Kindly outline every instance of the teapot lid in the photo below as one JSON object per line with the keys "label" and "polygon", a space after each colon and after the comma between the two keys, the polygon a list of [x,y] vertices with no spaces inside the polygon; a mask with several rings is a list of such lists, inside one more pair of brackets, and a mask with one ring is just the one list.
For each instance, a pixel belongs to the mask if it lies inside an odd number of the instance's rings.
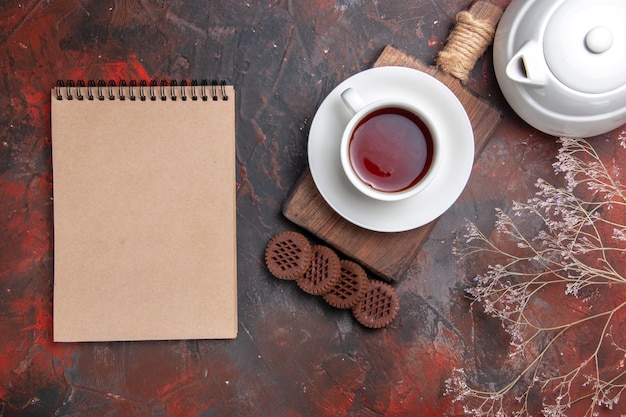
{"label": "teapot lid", "polygon": [[594,94],[608,93],[626,85],[626,2],[618,0],[565,0],[554,12],[548,20],[544,34],[544,51],[546,62],[554,76],[562,83],[568,87],[579,92]]}

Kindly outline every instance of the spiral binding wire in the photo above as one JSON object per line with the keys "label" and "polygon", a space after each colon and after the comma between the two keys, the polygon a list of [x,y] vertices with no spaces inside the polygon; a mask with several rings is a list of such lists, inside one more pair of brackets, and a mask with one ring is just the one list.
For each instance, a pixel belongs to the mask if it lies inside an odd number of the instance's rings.
{"label": "spiral binding wire", "polygon": [[[155,80],[151,80],[149,84],[146,80],[140,80],[138,84],[136,80],[122,80],[117,83],[113,80],[108,81],[102,80],[88,80],[86,85],[83,79],[76,81],[72,80],[58,80],[55,89],[56,100],[80,100],[117,100],[143,101],[170,100],[175,101],[179,99],[186,102],[190,97],[192,101],[209,101],[228,100],[225,81],[212,80],[210,84],[207,80],[198,81],[192,80],[190,86],[185,79],[179,83],[175,80],[163,80],[159,83]],[[190,87],[191,96],[187,96],[187,87]],[[117,94],[114,93],[117,88]]]}

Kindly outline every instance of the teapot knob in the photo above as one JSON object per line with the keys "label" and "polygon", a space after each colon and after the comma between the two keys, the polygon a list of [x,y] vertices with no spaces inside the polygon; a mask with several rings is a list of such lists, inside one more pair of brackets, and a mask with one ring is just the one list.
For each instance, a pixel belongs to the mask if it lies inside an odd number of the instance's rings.
{"label": "teapot knob", "polygon": [[601,26],[597,26],[592,29],[586,34],[585,39],[585,44],[588,50],[593,53],[598,54],[604,53],[610,49],[613,44],[613,35],[611,31],[607,27]]}

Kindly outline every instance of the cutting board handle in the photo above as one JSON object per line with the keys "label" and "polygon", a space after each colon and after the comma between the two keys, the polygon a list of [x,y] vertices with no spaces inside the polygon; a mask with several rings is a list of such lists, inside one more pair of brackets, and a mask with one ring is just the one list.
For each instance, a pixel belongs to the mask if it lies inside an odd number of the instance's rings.
{"label": "cutting board handle", "polygon": [[485,0],[480,0],[474,2],[467,11],[460,12],[456,15],[454,27],[449,36],[446,45],[439,53],[436,62],[439,69],[459,79],[464,83],[469,79],[469,75],[479,57],[483,55],[488,46],[492,43],[497,25],[503,11],[500,6]]}

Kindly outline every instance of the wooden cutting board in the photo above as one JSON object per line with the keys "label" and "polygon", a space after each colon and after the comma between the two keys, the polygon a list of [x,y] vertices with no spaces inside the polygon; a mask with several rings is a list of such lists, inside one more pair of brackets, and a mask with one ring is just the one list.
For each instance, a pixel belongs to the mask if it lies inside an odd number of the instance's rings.
{"label": "wooden cutting board", "polygon": [[[361,228],[345,220],[328,205],[317,190],[310,172],[307,168],[292,188],[283,205],[283,213],[287,219],[311,233],[340,252],[347,258],[351,258],[379,277],[391,281],[398,281],[410,266],[435,225],[437,220],[418,228],[404,232],[390,233],[375,232]],[[446,85],[458,98],[467,112],[474,132],[475,142],[475,156],[480,154],[500,120],[501,116],[498,110],[468,90],[458,79],[391,46],[387,46],[376,61],[373,66],[403,66],[419,70],[433,76]]]}

